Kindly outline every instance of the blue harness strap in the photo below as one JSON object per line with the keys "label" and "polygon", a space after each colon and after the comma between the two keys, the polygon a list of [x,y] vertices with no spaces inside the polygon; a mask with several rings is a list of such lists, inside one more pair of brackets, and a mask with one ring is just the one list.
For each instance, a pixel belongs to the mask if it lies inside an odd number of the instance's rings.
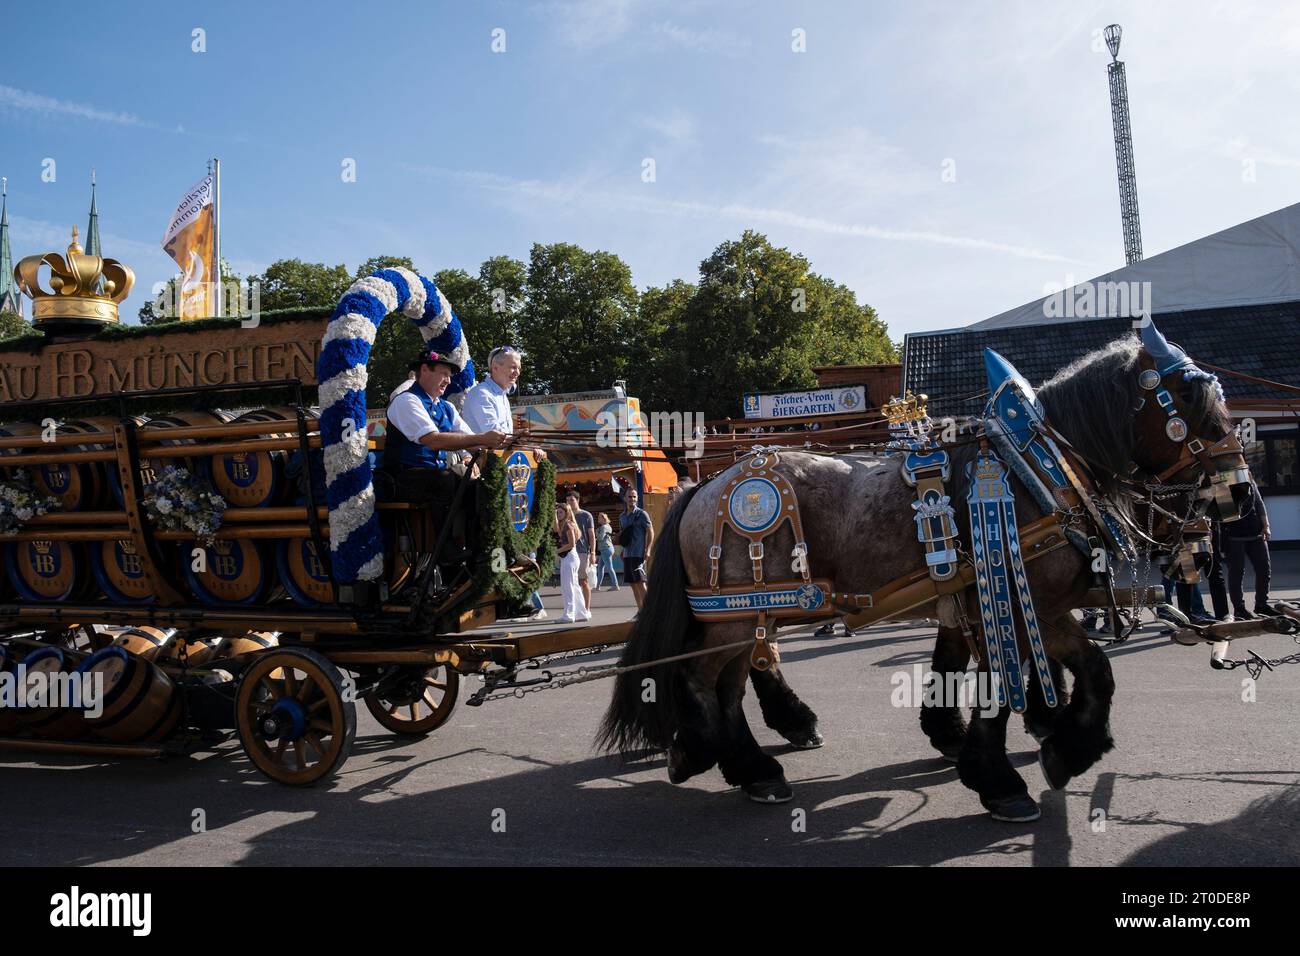
{"label": "blue harness strap", "polygon": [[1008,493],[1003,466],[992,451],[984,451],[968,469],[972,470],[968,495],[973,553],[982,625],[991,674],[995,675],[999,706],[1009,704],[1016,713],[1024,713],[1026,703],[1003,549],[1002,500]]}

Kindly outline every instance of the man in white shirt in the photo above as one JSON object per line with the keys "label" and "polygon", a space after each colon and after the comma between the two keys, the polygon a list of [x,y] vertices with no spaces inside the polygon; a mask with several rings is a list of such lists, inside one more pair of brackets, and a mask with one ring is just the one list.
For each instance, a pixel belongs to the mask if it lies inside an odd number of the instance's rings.
{"label": "man in white shirt", "polygon": [[453,357],[426,349],[415,361],[417,377],[409,387],[394,395],[387,410],[388,428],[385,439],[385,469],[394,476],[399,500],[429,501],[441,507],[449,504],[464,468],[460,452],[473,449],[502,447],[508,437],[504,432],[491,428],[476,432],[461,417],[453,406],[441,397],[452,378],[461,369]]}
{"label": "man in white shirt", "polygon": [[[493,348],[488,357],[488,377],[467,390],[462,407],[462,415],[471,428],[477,431],[498,430],[508,435],[513,434],[514,424],[508,395],[514,390],[521,371],[521,355],[514,346],[505,345]],[[538,460],[547,457],[542,449],[530,449]]]}

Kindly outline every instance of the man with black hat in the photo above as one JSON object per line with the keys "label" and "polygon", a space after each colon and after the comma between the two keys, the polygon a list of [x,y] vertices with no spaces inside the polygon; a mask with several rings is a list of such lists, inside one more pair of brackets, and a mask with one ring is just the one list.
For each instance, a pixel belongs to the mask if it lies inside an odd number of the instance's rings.
{"label": "man with black hat", "polygon": [[395,393],[387,410],[388,426],[384,458],[385,469],[394,477],[398,499],[408,501],[430,501],[445,511],[454,495],[457,481],[465,473],[460,451],[501,447],[510,436],[496,430],[474,433],[452,405],[442,397],[453,376],[462,369],[452,355],[425,348],[411,364],[416,377],[410,386]]}

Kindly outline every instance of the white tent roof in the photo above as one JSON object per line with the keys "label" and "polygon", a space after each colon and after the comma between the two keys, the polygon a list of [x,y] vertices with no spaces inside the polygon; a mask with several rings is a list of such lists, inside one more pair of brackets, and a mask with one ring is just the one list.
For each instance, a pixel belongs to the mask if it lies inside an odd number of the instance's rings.
{"label": "white tent roof", "polygon": [[[1150,283],[1150,312],[1158,313],[1300,300],[1300,202],[1194,241],[1075,286],[1051,306],[1056,315],[1061,315],[1058,306],[1065,297],[1077,302],[1089,284],[1096,290],[1101,283]],[[1094,293],[1096,308],[1092,314],[1054,317],[1047,311],[1049,295],[967,327],[973,331],[1079,320],[1085,318],[1112,318],[1130,313],[1116,308],[1118,297]]]}

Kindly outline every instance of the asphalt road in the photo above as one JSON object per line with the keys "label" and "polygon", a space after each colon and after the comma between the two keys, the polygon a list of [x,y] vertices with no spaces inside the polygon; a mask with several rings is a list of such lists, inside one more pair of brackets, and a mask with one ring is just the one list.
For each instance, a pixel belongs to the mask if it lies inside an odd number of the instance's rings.
{"label": "asphalt road", "polygon": [[[451,721],[426,740],[406,744],[388,736],[361,707],[353,755],[334,780],[310,790],[289,789],[263,779],[233,746],[183,759],[104,762],[0,753],[0,790],[9,819],[25,819],[0,839],[0,865],[37,865],[628,864],[963,865],[1296,865],[1300,854],[1300,666],[1282,667],[1258,681],[1254,702],[1243,702],[1243,671],[1212,672],[1207,649],[1175,646],[1150,626],[1110,652],[1118,687],[1112,723],[1117,749],[1061,793],[1048,790],[1036,762],[1036,747],[1014,716],[1008,733],[1012,759],[1043,808],[1042,819],[1029,825],[993,822],[921,735],[915,709],[893,706],[891,677],[929,659],[933,631],[919,627],[879,626],[852,638],[818,639],[804,631],[781,640],[786,677],[819,714],[828,745],[816,751],[794,751],[761,724],[751,694],[746,702],[758,740],[782,761],[796,794],[792,804],[760,807],[747,801],[714,771],[677,788],[668,783],[661,757],[630,764],[592,752],[591,740],[611,687],[599,681],[469,708],[462,701],[479,683],[468,681]],[[1275,597],[1300,599],[1300,553],[1275,554]],[[631,614],[630,592],[596,595],[597,623]],[[1244,643],[1270,658],[1297,650],[1286,637],[1268,636]],[[196,809],[206,816],[206,831],[193,833]],[[554,592],[545,597],[557,617]]]}

